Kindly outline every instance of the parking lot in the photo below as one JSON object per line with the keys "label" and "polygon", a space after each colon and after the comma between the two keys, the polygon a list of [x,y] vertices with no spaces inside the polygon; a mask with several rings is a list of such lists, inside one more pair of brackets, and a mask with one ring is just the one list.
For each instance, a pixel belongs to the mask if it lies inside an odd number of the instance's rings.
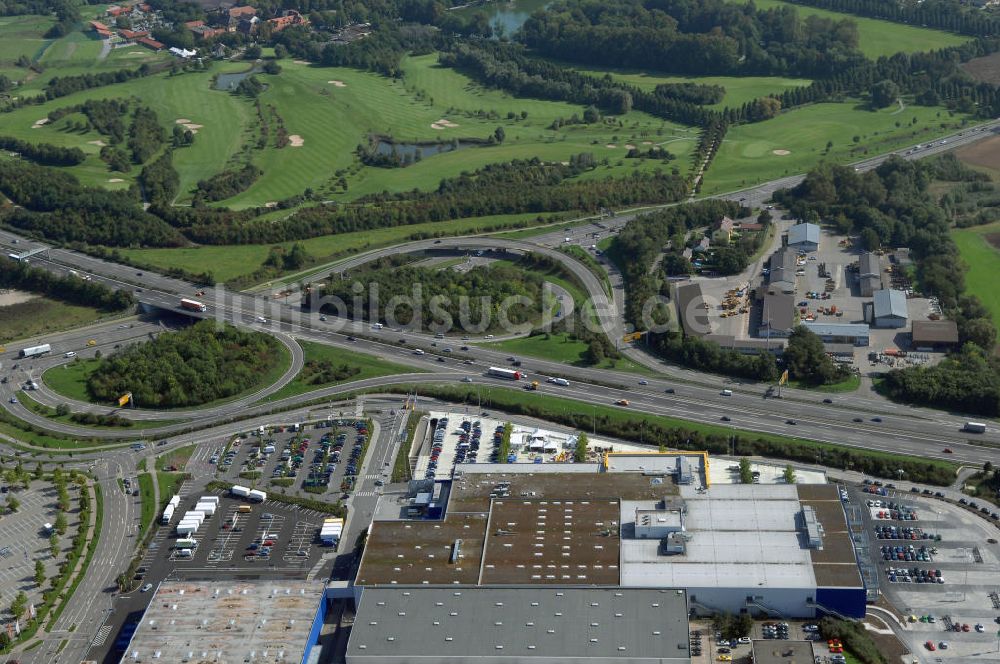
{"label": "parking lot", "polygon": [[301,431],[297,425],[285,427],[273,427],[263,432],[257,431],[237,436],[204,452],[208,464],[215,464],[217,478],[239,484],[252,485],[267,491],[281,489],[286,493],[315,498],[327,494],[337,495],[354,489],[370,435],[365,421],[351,419],[306,425]]}
{"label": "parking lot", "polygon": [[45,523],[53,524],[58,513],[56,490],[46,481],[32,481],[29,489],[14,492],[4,486],[5,491],[0,494],[0,505],[6,513],[8,501],[14,496],[19,504],[17,511],[5,514],[0,521],[0,588],[4,589],[3,595],[5,606],[9,605],[19,591],[24,591],[31,602],[40,602],[41,591],[48,587],[48,580],[39,587],[33,580],[36,561],[41,561],[45,566],[46,580],[56,575],[58,561],[64,557],[79,527],[78,509],[79,491],[73,483],[68,484],[73,508],[66,514],[68,526],[65,534],[59,537],[60,553],[56,559],[51,556],[49,544],[50,533],[44,527]]}
{"label": "parking lot", "polygon": [[180,553],[184,547],[177,544],[179,538],[175,529],[179,516],[175,516],[170,525],[161,527],[157,535],[158,546],[144,560],[144,567],[165,567],[181,578],[187,573],[200,574],[208,570],[274,570],[281,571],[309,569],[318,561],[323,552],[331,549],[321,546],[318,535],[323,519],[329,515],[313,510],[304,509],[271,500],[261,503],[253,503],[218,493],[191,495],[180,503],[178,514],[193,508],[201,495],[218,495],[220,500],[216,513],[208,517],[190,538],[197,542],[189,555]]}
{"label": "parking lot", "polygon": [[[972,661],[984,661],[984,655],[996,652],[996,636],[1000,624],[1000,547],[997,543],[1000,534],[990,516],[971,512],[941,499],[929,491],[916,493],[870,486],[867,491],[857,487],[849,489],[850,500],[865,507],[860,511],[871,543],[870,556],[878,574],[882,594],[898,610],[907,646],[914,652],[930,657]],[[893,513],[912,515],[912,519],[892,519]],[[879,512],[889,514],[880,519]]]}
{"label": "parking lot", "polygon": [[442,412],[430,412],[432,427],[427,427],[426,440],[417,442],[420,453],[416,464],[415,477],[429,479],[450,477],[456,465],[460,463],[496,462],[499,445],[499,438],[502,434],[504,423],[493,419]]}

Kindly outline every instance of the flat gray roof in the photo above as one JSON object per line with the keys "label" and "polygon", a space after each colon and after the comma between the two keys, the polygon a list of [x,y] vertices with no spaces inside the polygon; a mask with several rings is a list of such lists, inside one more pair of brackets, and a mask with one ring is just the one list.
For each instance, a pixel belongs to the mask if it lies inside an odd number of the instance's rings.
{"label": "flat gray roof", "polygon": [[873,293],[873,298],[874,314],[875,318],[889,317],[908,318],[907,306],[905,293],[898,290],[883,289]]}
{"label": "flat gray roof", "polygon": [[863,277],[868,276],[873,276],[881,278],[881,270],[879,257],[875,253],[868,252],[861,255],[859,259],[859,276]]}
{"label": "flat gray roof", "polygon": [[199,661],[242,662],[248,660],[298,662],[302,660],[312,625],[325,594],[325,584],[321,581],[219,581],[183,582],[167,581],[158,587],[121,661],[166,662]]}
{"label": "flat gray roof", "polygon": [[752,643],[753,657],[755,664],[811,664],[815,661],[812,644],[807,641],[754,640]]}
{"label": "flat gray roof", "polygon": [[795,300],[794,295],[782,293],[765,295],[763,302],[762,322],[767,325],[773,330],[786,331],[791,331],[795,324]]}
{"label": "flat gray roof", "polygon": [[701,336],[710,333],[711,329],[706,309],[702,306],[704,299],[700,283],[689,283],[675,287],[676,303],[678,316],[686,334]]}
{"label": "flat gray roof", "polygon": [[832,336],[853,337],[864,336],[866,337],[870,335],[870,328],[868,324],[852,323],[827,323],[805,322],[801,324],[819,336]]}
{"label": "flat gray roof", "polygon": [[446,588],[422,586],[396,586],[363,589],[346,654],[348,664],[364,662],[469,661],[474,657],[489,662],[529,662],[534,659],[605,662],[646,662],[683,663],[689,662],[687,596],[681,589],[518,587]]}

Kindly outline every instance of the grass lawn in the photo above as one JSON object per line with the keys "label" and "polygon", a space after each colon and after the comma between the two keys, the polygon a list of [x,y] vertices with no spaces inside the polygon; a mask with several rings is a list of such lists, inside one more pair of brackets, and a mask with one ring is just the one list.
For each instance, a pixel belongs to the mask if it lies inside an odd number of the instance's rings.
{"label": "grass lawn", "polygon": [[[896,107],[873,112],[856,102],[815,104],[793,109],[767,121],[733,127],[728,133],[706,175],[702,195],[732,191],[789,175],[805,172],[824,158],[841,162],[856,160],[926,141],[950,132],[961,126],[965,116],[955,115],[943,109],[909,105],[901,114]],[[834,145],[827,153],[826,146],[829,141]],[[852,140],[856,135],[859,139],[858,144]]]}
{"label": "grass lawn", "polygon": [[507,340],[495,343],[483,344],[484,346],[518,355],[541,358],[559,362],[574,366],[610,369],[633,372],[637,374],[655,376],[654,372],[625,358],[617,360],[607,359],[596,365],[587,364],[584,358],[588,347],[584,342],[570,339],[566,333],[559,334],[539,335]]}
{"label": "grass lawn", "polygon": [[666,83],[694,83],[708,85],[718,85],[727,89],[724,98],[717,104],[707,106],[707,108],[720,109],[727,107],[737,108],[748,102],[763,96],[781,93],[788,89],[807,86],[812,83],[811,79],[758,76],[739,77],[735,76],[676,76],[666,75],[661,72],[640,70],[583,68],[574,66],[579,71],[599,77],[609,73],[612,78],[645,90],[652,90],[658,85]]}
{"label": "grass lawn", "polygon": [[756,6],[761,9],[785,6],[794,6],[801,17],[814,15],[837,20],[849,18],[857,23],[861,51],[867,56],[874,59],[880,56],[888,56],[898,52],[909,53],[934,50],[958,45],[970,41],[969,37],[962,36],[941,31],[852,15],[784,2],[780,0],[754,0]]}
{"label": "grass lawn", "polygon": [[[53,367],[42,374],[42,379],[52,391],[71,399],[92,403],[96,403],[91,398],[86,387],[87,379],[96,369],[101,360],[78,358],[69,364]],[[237,399],[274,383],[284,374],[291,364],[291,355],[284,345],[278,344],[278,360],[270,370],[261,375],[258,382],[253,385],[248,385],[244,391],[235,395],[196,406],[186,406],[177,410],[185,410],[218,406]],[[140,429],[141,424],[134,429]]]}
{"label": "grass lawn", "polygon": [[155,466],[158,471],[163,471],[170,466],[175,466],[180,469],[183,470],[197,446],[196,443],[178,448],[157,457],[156,458]]}
{"label": "grass lawn", "polygon": [[154,501],[155,492],[154,491],[153,476],[147,472],[141,472],[137,477],[140,491],[141,503],[141,512],[140,527],[138,538],[140,542],[151,525],[159,506]]}
{"label": "grass lawn", "polygon": [[817,386],[803,383],[798,381],[789,381],[789,387],[797,389],[803,389],[826,393],[842,393],[851,392],[857,390],[860,385],[860,377],[853,374],[851,376],[837,383]]}
{"label": "grass lawn", "polygon": [[[488,232],[495,229],[533,223],[548,218],[532,213],[514,215],[479,217],[418,224],[323,236],[300,241],[309,255],[322,264],[363,251],[401,243],[434,234],[459,235]],[[218,281],[223,282],[251,273],[258,269],[266,258],[271,245],[221,245],[184,248],[123,249],[118,250],[127,258],[151,265],[159,269],[178,267],[195,273],[210,269]],[[314,267],[302,272],[288,276],[283,280],[292,282],[321,268]],[[289,249],[295,242],[286,242],[279,245]],[[283,281],[275,278],[274,283]]]}
{"label": "grass lawn", "polygon": [[994,223],[989,225],[952,231],[952,236],[960,251],[961,257],[968,267],[965,277],[967,291],[977,296],[990,311],[995,325],[1000,326],[1000,289],[996,289],[997,267],[1000,263],[1000,251],[986,240],[987,235],[1000,236],[1000,223]]}
{"label": "grass lawn", "polygon": [[330,385],[388,375],[420,372],[420,369],[398,364],[368,355],[308,341],[299,341],[304,353],[304,362],[317,361],[327,361],[339,366],[343,364],[360,369],[358,373],[343,381],[316,383],[309,383],[302,379],[301,374],[280,390],[267,398],[266,401],[273,401],[319,389]]}
{"label": "grass lawn", "polygon": [[179,486],[185,477],[185,473],[156,471],[156,479],[159,486],[160,505],[161,509],[169,500],[179,490]]}
{"label": "grass lawn", "polygon": [[146,420],[138,421],[134,427],[107,426],[98,424],[87,424],[74,421],[71,415],[58,416],[55,409],[34,400],[27,392],[19,391],[17,396],[21,403],[34,412],[54,421],[71,425],[108,431],[121,431],[126,432],[133,431],[136,436],[141,436],[143,429],[173,425],[182,421],[180,420]]}
{"label": "grass lawn", "polygon": [[588,251],[577,245],[562,246],[560,250],[576,259],[588,267],[601,282],[606,294],[612,296],[612,287],[607,273],[594,256]]}
{"label": "grass lawn", "polygon": [[87,325],[100,319],[103,314],[94,308],[65,303],[46,297],[39,296],[24,302],[0,308],[0,345],[13,340],[28,339],[41,335]]}

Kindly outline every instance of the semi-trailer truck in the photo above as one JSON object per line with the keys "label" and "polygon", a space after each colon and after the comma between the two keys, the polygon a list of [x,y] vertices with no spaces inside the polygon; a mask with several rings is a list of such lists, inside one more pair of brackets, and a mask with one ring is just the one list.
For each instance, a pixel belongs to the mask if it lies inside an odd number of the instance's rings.
{"label": "semi-trailer truck", "polygon": [[18,355],[22,358],[33,357],[39,357],[50,352],[51,352],[51,344],[43,344],[38,346],[23,348]]}
{"label": "semi-trailer truck", "polygon": [[987,427],[985,423],[975,422],[970,421],[965,423],[963,430],[967,432],[974,433],[985,433]]}
{"label": "semi-trailer truck", "polygon": [[490,376],[512,380],[520,380],[524,375],[523,373],[517,370],[513,370],[500,367],[490,367],[487,372]]}
{"label": "semi-trailer truck", "polygon": [[203,303],[193,300],[184,298],[186,299],[181,299],[180,304],[181,308],[193,311],[203,312],[207,311],[207,306]]}
{"label": "semi-trailer truck", "polygon": [[250,488],[238,485],[233,485],[230,490],[231,494],[236,497],[242,497],[244,498],[248,496],[250,492]]}

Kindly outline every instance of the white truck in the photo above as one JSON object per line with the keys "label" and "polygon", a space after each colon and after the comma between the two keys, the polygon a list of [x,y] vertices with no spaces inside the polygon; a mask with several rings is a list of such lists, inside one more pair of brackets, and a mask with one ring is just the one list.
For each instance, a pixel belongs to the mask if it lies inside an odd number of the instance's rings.
{"label": "white truck", "polygon": [[198,499],[198,503],[212,503],[217,506],[219,505],[220,499],[218,496],[202,496]]}
{"label": "white truck", "polygon": [[242,486],[238,485],[234,485],[230,490],[231,494],[235,497],[240,497],[245,498],[249,496],[251,490],[247,487]]}
{"label": "white truck", "polygon": [[251,490],[248,494],[247,499],[253,502],[265,502],[267,499],[267,493],[259,490]]}
{"label": "white truck", "polygon": [[180,522],[176,528],[176,532],[179,537],[188,537],[198,531],[199,524],[195,522]]}
{"label": "white truck", "polygon": [[524,375],[520,371],[508,369],[500,367],[490,367],[487,372],[490,376],[512,380],[519,381]]}
{"label": "white truck", "polygon": [[193,555],[193,551],[190,549],[181,549],[177,552],[177,556],[183,558],[191,558]]}
{"label": "white truck", "polygon": [[206,517],[210,517],[213,516],[216,510],[216,507],[214,503],[198,503],[195,507],[195,511],[200,511],[205,513]]}
{"label": "white truck", "polygon": [[168,505],[173,507],[175,510],[179,505],[180,499],[179,495],[174,494],[176,495],[172,496],[168,503]]}
{"label": "white truck", "polygon": [[19,354],[20,358],[39,357],[52,351],[51,344],[43,344],[37,346],[29,347],[22,349]]}
{"label": "white truck", "polygon": [[974,422],[970,421],[965,423],[963,430],[970,433],[985,433],[987,428],[986,423]]}
{"label": "white truck", "polygon": [[197,548],[198,543],[196,539],[190,538],[178,538],[175,543],[176,548],[183,549],[193,549]]}
{"label": "white truck", "polygon": [[168,525],[173,516],[175,509],[173,505],[168,503],[168,504],[164,510],[161,519],[161,523],[164,525]]}

